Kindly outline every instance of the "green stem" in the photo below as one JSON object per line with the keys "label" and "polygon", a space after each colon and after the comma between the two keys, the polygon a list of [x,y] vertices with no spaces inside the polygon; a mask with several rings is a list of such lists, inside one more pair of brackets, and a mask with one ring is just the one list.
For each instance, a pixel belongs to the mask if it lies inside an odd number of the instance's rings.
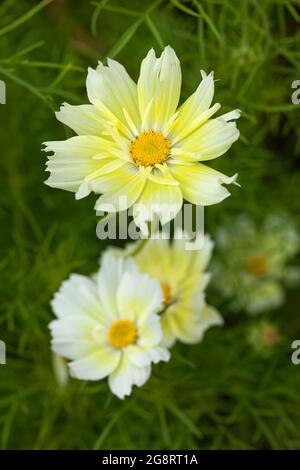
{"label": "green stem", "polygon": [[128,256],[133,257],[137,256],[138,252],[139,254],[143,248],[148,240],[150,239],[148,238],[142,238],[136,243],[134,248],[128,255]]}
{"label": "green stem", "polygon": [[139,253],[140,253],[149,239],[151,239],[151,235],[155,232],[158,225],[158,223],[150,222],[148,224],[148,231],[149,235],[148,238],[141,238],[139,242],[136,243],[134,249],[129,254],[129,256],[134,257]]}

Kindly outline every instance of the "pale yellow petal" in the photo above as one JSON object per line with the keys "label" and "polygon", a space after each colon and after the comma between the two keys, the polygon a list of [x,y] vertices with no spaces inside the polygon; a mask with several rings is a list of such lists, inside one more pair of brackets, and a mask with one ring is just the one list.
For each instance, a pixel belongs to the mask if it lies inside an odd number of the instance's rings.
{"label": "pale yellow petal", "polygon": [[140,250],[135,258],[142,271],[147,272],[151,276],[161,281],[166,281],[169,277],[172,270],[173,263],[171,257],[171,252],[170,247],[169,240],[161,238],[156,239],[152,236],[146,243],[142,249]]}
{"label": "pale yellow petal", "polygon": [[228,122],[221,117],[219,117],[208,121],[198,129],[183,139],[178,143],[178,147],[177,154],[181,151],[183,156],[184,157],[186,151],[188,155],[188,160],[203,161],[214,159],[224,154],[239,137],[239,132],[235,122]]}
{"label": "pale yellow petal", "polygon": [[179,181],[183,196],[187,201],[197,205],[201,205],[205,206],[221,202],[230,195],[229,191],[222,185],[225,184],[235,183],[237,176],[229,177],[207,166],[200,163],[195,163],[195,164],[169,165],[170,170],[175,179]]}
{"label": "pale yellow petal", "polygon": [[111,120],[112,116],[128,128],[131,128],[124,114],[124,108],[137,127],[140,126],[141,121],[138,106],[137,92],[136,85],[130,77],[123,66],[114,60],[108,59],[108,65],[104,66],[100,61],[96,70],[89,68],[87,80],[87,91],[90,102],[99,108],[99,110],[102,114],[104,119]]}
{"label": "pale yellow petal", "polygon": [[58,120],[72,129],[79,135],[85,135],[102,136],[107,126],[97,107],[90,105],[81,105],[75,106],[64,103],[61,107],[59,111],[55,113],[56,117]]}
{"label": "pale yellow petal", "polygon": [[46,152],[53,152],[53,154],[48,156],[47,169],[50,173],[49,179],[44,182],[48,185],[55,188],[59,188],[74,192],[78,190],[86,177],[98,169],[101,165],[98,160],[93,158],[98,154],[109,150],[114,144],[113,142],[103,138],[94,136],[76,136],[64,141],[44,142]]}
{"label": "pale yellow petal", "polygon": [[182,194],[179,186],[156,183],[148,179],[144,188],[138,200],[137,200],[133,210],[133,214],[135,222],[138,226],[142,226],[147,221],[152,221],[156,217],[164,224],[175,218],[182,206]]}
{"label": "pale yellow petal", "polygon": [[141,194],[146,183],[146,175],[142,168],[137,168],[130,164],[126,164],[110,173],[103,176],[99,175],[95,181],[91,181],[91,186],[95,192],[104,193],[97,201],[94,208],[99,211],[113,212],[126,210],[134,204]]}
{"label": "pale yellow petal", "polygon": [[162,130],[164,125],[168,122],[176,110],[179,100],[181,84],[181,72],[180,63],[173,49],[168,46],[164,50],[160,58],[156,58],[154,50],[151,49],[142,63],[137,87],[140,113],[143,120],[145,129]]}
{"label": "pale yellow petal", "polygon": [[178,111],[178,115],[176,119],[169,129],[173,142],[175,143],[180,140],[200,126],[204,122],[215,112],[217,111],[220,105],[216,105],[210,109],[214,93],[214,80],[213,73],[211,73],[207,76],[202,70],[202,80],[196,91],[185,101]]}

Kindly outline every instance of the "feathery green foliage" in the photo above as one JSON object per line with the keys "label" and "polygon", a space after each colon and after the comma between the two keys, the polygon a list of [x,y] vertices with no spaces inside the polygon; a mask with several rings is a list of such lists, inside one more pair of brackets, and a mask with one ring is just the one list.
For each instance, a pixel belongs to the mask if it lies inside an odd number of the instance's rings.
{"label": "feathery green foliage", "polygon": [[159,52],[168,43],[175,49],[183,68],[183,99],[193,92],[199,81],[199,69],[215,70],[217,100],[224,105],[224,111],[239,107],[243,113],[239,126],[242,136],[226,156],[212,165],[229,175],[238,171],[241,188],[233,188],[231,197],[221,204],[206,209],[206,231],[213,234],[218,226],[240,212],[246,212],[259,223],[269,211],[288,211],[299,226],[300,175],[299,170],[300,137],[299,106],[291,103],[292,81],[300,79],[299,24],[299,0],[147,0],[72,2],[68,0],[22,1],[4,0],[0,6],[0,79],[5,81],[7,89],[7,105],[0,105],[1,133],[1,261],[1,298],[0,337],[7,344],[7,364],[0,367],[0,447],[4,449],[187,449],[284,449],[300,447],[300,369],[290,363],[291,342],[300,336],[299,307],[299,291],[289,292],[286,306],[272,313],[267,311],[264,316],[277,324],[281,333],[281,340],[269,356],[260,355],[247,340],[249,330],[257,320],[243,315],[230,315],[223,299],[211,291],[208,297],[209,303],[218,307],[225,318],[225,327],[209,330],[202,343],[195,346],[175,345],[171,363],[156,366],[149,382],[123,402],[111,396],[105,381],[93,383],[71,380],[64,390],[60,389],[53,374],[48,324],[52,317],[49,301],[61,282],[73,271],[88,274],[96,269],[100,253],[109,243],[100,242],[95,234],[96,218],[93,209],[93,197],[78,201],[69,193],[48,188],[43,184],[45,156],[40,149],[42,141],[61,139],[72,134],[55,120],[54,112],[63,101],[75,104],[87,102],[85,91],[86,69],[109,55],[123,63],[133,77],[137,78],[140,61],[152,46]]}

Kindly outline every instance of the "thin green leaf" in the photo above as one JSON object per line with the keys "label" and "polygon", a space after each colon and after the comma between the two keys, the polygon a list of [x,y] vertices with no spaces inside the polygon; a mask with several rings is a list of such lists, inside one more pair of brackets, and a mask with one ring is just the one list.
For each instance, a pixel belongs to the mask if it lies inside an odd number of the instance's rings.
{"label": "thin green leaf", "polygon": [[[99,16],[101,12],[109,0],[103,0],[97,4],[96,3],[96,7],[91,19],[91,31],[93,35],[96,35],[97,31],[97,24]],[[93,1],[92,3],[94,5],[95,5]]]}
{"label": "thin green leaf", "polygon": [[160,48],[163,49],[165,45],[160,33],[150,17],[150,16],[147,15],[146,18],[146,24],[148,25],[149,29],[153,35],[157,42]]}
{"label": "thin green leaf", "polygon": [[39,98],[51,109],[53,109],[53,107],[49,100],[49,98],[41,93],[38,89],[31,85],[27,82],[10,72],[2,68],[0,68],[0,74],[2,74],[13,81],[25,88],[33,94]]}
{"label": "thin green leaf", "polygon": [[121,36],[109,52],[108,55],[111,58],[113,58],[120,53],[134,35],[137,30],[142,23],[144,18],[140,18],[130,26]]}
{"label": "thin green leaf", "polygon": [[44,0],[23,15],[11,23],[1,29],[0,30],[0,36],[2,36],[15,29],[30,19],[41,10],[44,8],[54,0]]}
{"label": "thin green leaf", "polygon": [[191,420],[191,419],[187,417],[185,413],[184,413],[173,404],[169,403],[167,407],[172,413],[174,415],[190,430],[192,434],[196,436],[199,440],[202,436],[202,434],[199,430]]}
{"label": "thin green leaf", "polygon": [[201,16],[213,33],[221,45],[222,43],[222,39],[221,35],[216,27],[214,23],[209,16],[205,11],[203,7],[199,2],[198,0],[194,0],[194,2],[198,9]]}
{"label": "thin green leaf", "polygon": [[190,8],[182,4],[177,0],[171,0],[171,3],[176,7],[182,11],[188,14],[198,18],[200,15],[196,12]]}

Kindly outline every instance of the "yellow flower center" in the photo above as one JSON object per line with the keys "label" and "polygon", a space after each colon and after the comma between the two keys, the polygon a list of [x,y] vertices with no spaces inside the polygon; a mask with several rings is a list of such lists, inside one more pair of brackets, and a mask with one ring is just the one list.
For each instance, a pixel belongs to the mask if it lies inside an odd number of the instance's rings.
{"label": "yellow flower center", "polygon": [[151,130],[144,132],[133,141],[131,142],[129,151],[132,159],[137,165],[141,165],[145,167],[150,166],[164,162],[167,159],[170,146],[170,143],[168,139],[164,137],[162,133]]}
{"label": "yellow flower center", "polygon": [[118,320],[112,324],[109,330],[108,334],[108,338],[110,342],[114,347],[119,348],[123,348],[131,344],[135,343],[137,336],[137,330],[135,325],[132,321],[126,320]]}
{"label": "yellow flower center", "polygon": [[266,257],[262,255],[258,254],[254,255],[252,255],[246,260],[245,265],[245,269],[251,274],[257,277],[261,277],[261,276],[265,275],[268,269],[268,263]]}
{"label": "yellow flower center", "polygon": [[160,284],[163,294],[163,299],[164,305],[168,305],[170,303],[171,297],[171,291],[170,287],[167,283],[163,282],[160,282]]}

